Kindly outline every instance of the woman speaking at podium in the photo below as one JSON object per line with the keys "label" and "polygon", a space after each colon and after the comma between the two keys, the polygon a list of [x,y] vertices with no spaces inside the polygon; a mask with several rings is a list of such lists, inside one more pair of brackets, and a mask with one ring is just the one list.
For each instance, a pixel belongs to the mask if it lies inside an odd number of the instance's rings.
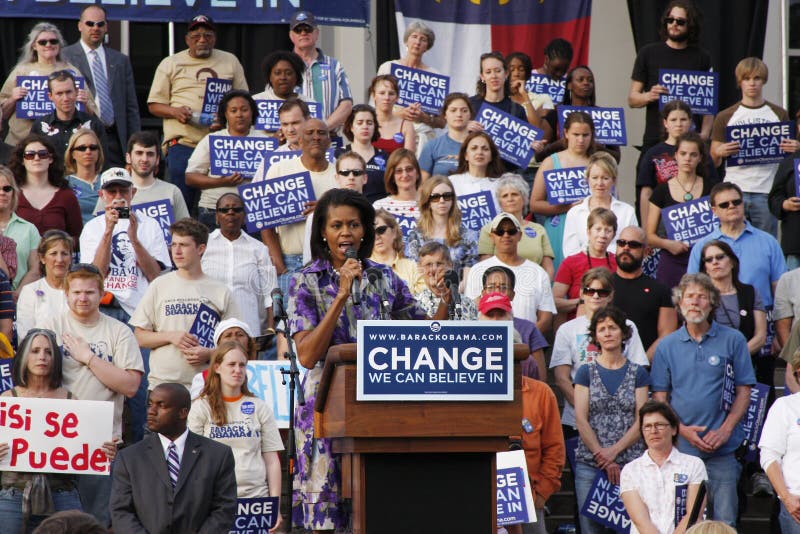
{"label": "woman speaking at podium", "polygon": [[[331,451],[329,439],[314,438],[313,417],[315,399],[327,351],[331,346],[357,342],[357,320],[379,319],[381,296],[389,303],[388,312],[392,319],[427,319],[425,313],[415,301],[406,285],[390,268],[369,260],[375,237],[375,211],[365,196],[350,190],[332,188],[319,199],[314,212],[311,240],[311,261],[290,281],[288,312],[290,330],[295,343],[299,362],[308,369],[303,382],[306,404],[297,407],[295,424],[297,435],[297,470],[293,491],[292,523],[319,532],[345,527],[349,521],[340,496],[340,461]],[[447,319],[447,302],[443,298],[434,319]],[[376,269],[382,277],[367,276],[367,269]]]}

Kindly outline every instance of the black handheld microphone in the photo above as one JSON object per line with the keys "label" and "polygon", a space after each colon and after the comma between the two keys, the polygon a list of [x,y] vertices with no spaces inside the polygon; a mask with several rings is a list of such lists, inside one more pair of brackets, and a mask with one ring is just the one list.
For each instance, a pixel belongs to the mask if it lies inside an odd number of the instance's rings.
{"label": "black handheld microphone", "polygon": [[377,289],[380,300],[380,304],[384,311],[388,311],[389,307],[389,303],[383,273],[378,267],[369,267],[365,272],[369,283]]}
{"label": "black handheld microphone", "polygon": [[[361,301],[361,297],[360,280],[357,278],[353,278],[351,286],[351,293],[354,305],[359,305]],[[346,259],[354,259],[358,260],[357,253],[355,249],[351,247],[346,250],[345,255]]]}
{"label": "black handheld microphone", "polygon": [[447,270],[444,275],[444,281],[446,286],[449,290],[451,295],[451,302],[452,308],[459,316],[461,312],[461,307],[460,294],[458,289],[459,285],[459,276],[457,272],[453,270]]}

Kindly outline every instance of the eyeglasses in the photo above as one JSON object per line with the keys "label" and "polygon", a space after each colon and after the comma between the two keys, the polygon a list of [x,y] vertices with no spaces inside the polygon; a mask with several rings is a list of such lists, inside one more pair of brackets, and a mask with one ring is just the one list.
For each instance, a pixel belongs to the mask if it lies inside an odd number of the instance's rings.
{"label": "eyeglasses", "polygon": [[723,253],[712,256],[708,256],[703,258],[703,262],[707,264],[713,263],[715,261],[721,261],[726,258],[727,258],[727,255]]}
{"label": "eyeglasses", "polygon": [[84,21],[84,23],[87,27],[91,28],[95,27],[102,28],[106,26],[107,22],[108,21]]}
{"label": "eyeglasses", "polygon": [[616,244],[617,248],[624,248],[626,247],[635,250],[640,249],[645,245],[641,242],[632,240],[617,239]]}
{"label": "eyeglasses", "polygon": [[505,229],[497,228],[493,230],[492,229],[492,233],[500,237],[504,235],[514,236],[520,231],[516,228],[507,228]]}
{"label": "eyeglasses", "polygon": [[611,293],[610,289],[595,288],[587,287],[583,287],[582,290],[583,293],[590,296],[594,295],[598,296],[602,298],[608,297]]}
{"label": "eyeglasses", "polygon": [[732,206],[734,207],[738,207],[739,206],[743,203],[743,199],[739,198],[734,200],[721,202],[716,206],[722,209],[727,209]]}
{"label": "eyeglasses", "polygon": [[688,19],[669,17],[665,19],[666,24],[675,24],[680,27],[682,27],[686,25],[688,21],[686,20]]}
{"label": "eyeglasses", "polygon": [[216,211],[223,214],[227,214],[232,212],[236,214],[243,213],[244,211],[244,207],[240,206],[236,207],[229,207],[217,208],[217,210]]}
{"label": "eyeglasses", "polygon": [[376,235],[383,235],[390,227],[387,225],[383,225],[375,227],[375,231]]}
{"label": "eyeglasses", "polygon": [[447,192],[445,193],[432,193],[429,197],[429,202],[434,203],[442,200],[445,201],[452,201],[456,195],[452,192]]}
{"label": "eyeglasses", "polygon": [[354,177],[358,177],[361,176],[365,174],[365,171],[360,169],[354,169],[350,170],[341,170],[337,172],[342,176],[347,177],[351,175],[351,173]]}
{"label": "eyeglasses", "polygon": [[68,272],[71,273],[86,271],[96,275],[100,275],[100,271],[95,265],[88,263],[75,263],[70,266]]}
{"label": "eyeglasses", "polygon": [[641,427],[644,432],[660,432],[667,428],[671,426],[669,423],[664,423],[660,422],[658,423],[652,423],[646,424]]}
{"label": "eyeglasses", "polygon": [[292,33],[293,32],[297,34],[301,34],[305,33],[308,34],[313,33],[314,29],[310,26],[304,25],[299,25],[292,29]]}
{"label": "eyeglasses", "polygon": [[70,78],[74,79],[74,75],[71,71],[67,70],[57,70],[48,75],[48,81],[62,81],[66,78]]}
{"label": "eyeglasses", "polygon": [[6,193],[10,193],[13,191],[13,187],[9,185],[2,186],[0,189],[1,190]]}
{"label": "eyeglasses", "polygon": [[99,150],[99,145],[95,144],[91,144],[89,145],[81,145],[75,146],[73,147],[73,151],[85,152],[85,151],[89,150],[91,151],[95,151]]}
{"label": "eyeglasses", "polygon": [[36,43],[40,46],[52,45],[53,46],[58,45],[60,44],[60,40],[55,38],[51,39],[41,39],[36,41]]}
{"label": "eyeglasses", "polygon": [[51,159],[51,154],[47,149],[35,150],[37,151],[31,150],[25,151],[23,154],[23,158],[26,160],[34,160],[37,156],[41,159]]}
{"label": "eyeglasses", "polygon": [[508,285],[504,284],[489,284],[485,286],[485,290],[488,292],[504,292],[508,291],[509,287]]}

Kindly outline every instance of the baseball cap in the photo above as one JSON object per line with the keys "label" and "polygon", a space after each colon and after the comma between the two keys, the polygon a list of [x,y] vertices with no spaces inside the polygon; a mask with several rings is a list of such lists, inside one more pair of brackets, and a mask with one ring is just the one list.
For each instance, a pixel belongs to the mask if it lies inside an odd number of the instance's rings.
{"label": "baseball cap", "polygon": [[512,312],[512,306],[509,298],[506,294],[498,292],[491,292],[482,296],[479,302],[478,308],[481,313],[486,314],[490,311],[496,309],[500,309],[506,312]]}
{"label": "baseball cap", "polygon": [[212,30],[212,31],[216,31],[216,27],[214,22],[212,18],[206,15],[201,14],[197,15],[190,20],[188,26],[188,31],[191,31],[200,26],[204,26]]}
{"label": "baseball cap", "polygon": [[506,219],[510,220],[515,226],[518,230],[522,228],[519,221],[514,215],[507,212],[501,212],[493,218],[491,222],[490,231],[496,230],[501,222]]}
{"label": "baseball cap", "polygon": [[317,24],[313,15],[313,14],[307,11],[297,11],[292,17],[290,21],[290,30],[294,30],[297,26],[304,25],[308,25],[313,29],[317,29]]}
{"label": "baseball cap", "polygon": [[222,334],[227,330],[234,327],[241,328],[250,338],[254,337],[248,325],[242,321],[236,318],[231,318],[220,321],[214,331],[213,338],[215,345],[219,345],[219,340]]}
{"label": "baseball cap", "polygon": [[120,185],[131,186],[133,185],[133,181],[130,175],[126,169],[119,167],[112,167],[102,173],[100,179],[101,189],[113,185]]}

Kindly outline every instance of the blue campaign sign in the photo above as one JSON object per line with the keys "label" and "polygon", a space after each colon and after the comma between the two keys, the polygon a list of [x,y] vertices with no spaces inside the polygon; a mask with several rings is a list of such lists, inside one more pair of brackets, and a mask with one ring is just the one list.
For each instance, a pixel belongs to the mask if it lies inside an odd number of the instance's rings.
{"label": "blue campaign sign", "polygon": [[769,386],[761,383],[756,383],[751,390],[750,401],[746,412],[742,420],[742,425],[747,437],[748,449],[744,459],[750,461],[755,461],[764,420],[769,392]]}
{"label": "blue campaign sign", "polygon": [[[285,102],[285,100],[255,100],[258,113],[255,124],[255,129],[270,131],[277,131],[280,127],[280,123],[278,111]],[[321,115],[321,106],[316,102],[310,102],[306,101],[311,116],[315,118],[323,118]]]}
{"label": "blue campaign sign", "polygon": [[[301,151],[291,151],[287,150],[281,151],[277,151],[268,152],[263,155],[264,163],[264,176],[272,165],[281,161],[292,159],[301,155]],[[326,153],[326,158],[329,163],[335,163],[335,151],[331,147]]]}
{"label": "blue campaign sign", "polygon": [[712,213],[709,197],[706,196],[661,209],[661,216],[666,232],[667,239],[685,242],[691,246],[716,229],[719,225],[719,219]]}
{"label": "blue campaign sign", "polygon": [[[677,526],[685,515],[687,511],[688,489],[688,484],[675,484],[675,501],[674,522],[674,526]],[[675,477],[684,477],[687,475],[681,475],[676,473]]]}
{"label": "blue campaign sign", "polygon": [[729,412],[732,406],[736,396],[735,387],[735,378],[733,362],[730,358],[725,358],[725,374],[723,378],[722,389],[720,404],[720,409],[725,412]]}
{"label": "blue campaign sign", "polygon": [[482,191],[477,193],[460,196],[457,201],[462,214],[462,224],[468,228],[479,232],[483,226],[490,222],[497,214],[496,204],[490,191]]}
{"label": "blue campaign sign", "polygon": [[12,388],[13,387],[12,372],[12,362],[11,358],[0,362],[0,393]]}
{"label": "blue campaign sign", "polygon": [[519,467],[502,468],[498,468],[496,472],[497,486],[497,525],[508,525],[528,522],[528,514],[527,505],[524,493],[527,477],[523,469]]}
{"label": "blue campaign sign", "polygon": [[167,199],[154,201],[130,206],[136,215],[143,215],[152,218],[159,224],[167,244],[171,244],[171,234],[170,227],[175,221],[173,208],[171,202]]}
{"label": "blue campaign sign", "polygon": [[[290,417],[288,376],[284,386],[281,370],[289,370],[289,360],[257,360],[247,362],[248,390],[271,406],[278,429],[289,428]],[[298,385],[304,380],[306,369],[301,365],[297,365],[300,373]]]}
{"label": "blue campaign sign", "polygon": [[726,158],[727,166],[738,166],[776,163],[782,161],[785,155],[780,149],[781,139],[794,139],[795,124],[789,121],[781,122],[740,125],[726,127],[726,141],[737,141],[740,145],[739,152]]}
{"label": "blue campaign sign", "polygon": [[619,496],[619,486],[610,483],[604,470],[598,470],[580,513],[596,522],[623,534],[627,534],[630,530],[631,521],[628,515],[623,502]]}
{"label": "blue campaign sign", "polygon": [[595,141],[605,145],[613,145],[623,146],[627,144],[627,138],[624,109],[622,108],[609,108],[577,106],[558,106],[558,114],[559,130],[563,131],[564,122],[567,116],[575,111],[583,111],[591,116],[595,129]]}
{"label": "blue campaign sign", "polygon": [[399,215],[394,215],[397,221],[402,233],[403,237],[407,237],[408,233],[412,230],[416,228],[417,224],[417,219],[413,217],[407,217]]}
{"label": "blue campaign sign", "polygon": [[214,121],[218,110],[219,104],[224,94],[232,89],[232,80],[223,79],[210,77],[206,79],[206,84],[199,122],[203,125],[211,125]]}
{"label": "blue campaign sign", "polygon": [[548,203],[552,205],[570,204],[585,199],[590,193],[589,187],[585,177],[585,167],[572,167],[568,168],[555,169],[543,172]]}
{"label": "blue campaign sign", "polygon": [[424,112],[437,115],[441,112],[445,99],[449,92],[450,80],[449,76],[403,66],[392,62],[390,69],[392,73],[398,80],[399,89],[398,104],[405,107],[418,102]]}
{"label": "blue campaign sign", "polygon": [[[53,112],[55,108],[54,103],[49,99],[48,76],[17,76],[15,84],[19,87],[24,87],[28,89],[25,97],[17,101],[15,111],[17,118],[32,119],[45,116]],[[76,87],[79,89],[85,89],[85,78],[78,76],[75,77]],[[77,101],[76,108],[80,111],[84,111],[85,107],[83,103]]]}
{"label": "blue campaign sign", "polygon": [[558,104],[563,102],[566,86],[566,78],[558,79],[551,78],[550,76],[540,74],[533,72],[530,78],[526,81],[525,88],[527,92],[542,95],[549,95],[554,104]]}
{"label": "blue campaign sign", "polygon": [[357,400],[362,401],[416,401],[504,401],[513,400],[513,325],[509,321],[358,321]]}
{"label": "blue campaign sign", "polygon": [[532,126],[526,121],[520,119],[484,102],[477,112],[476,120],[483,126],[484,130],[492,139],[496,145],[503,159],[519,167],[527,168],[534,151],[532,146],[533,142],[543,138],[545,132]]}
{"label": "blue campaign sign", "polygon": [[285,225],[306,220],[303,212],[307,203],[316,199],[309,171],[298,173],[243,185],[238,188],[245,205],[245,221],[248,232],[255,232],[268,228]]}
{"label": "blue campaign sign", "polygon": [[800,197],[800,159],[794,159],[793,162],[794,167],[795,187],[795,196]]}
{"label": "blue campaign sign", "polygon": [[215,329],[220,320],[220,314],[205,304],[200,304],[194,321],[188,333],[196,336],[199,344],[206,348],[214,348],[213,335]]}
{"label": "blue campaign sign", "polygon": [[210,135],[209,140],[210,164],[210,174],[216,176],[228,176],[237,172],[247,178],[252,178],[261,162],[265,153],[274,151],[278,146],[278,140],[273,137],[239,137]]}
{"label": "blue campaign sign", "polygon": [[234,522],[234,527],[230,530],[228,534],[269,534],[269,529],[275,525],[279,511],[278,501],[280,497],[259,497],[255,498],[241,498],[237,499],[237,511]]}
{"label": "blue campaign sign", "polygon": [[696,71],[669,69],[659,69],[658,84],[664,86],[669,93],[660,95],[659,100],[659,109],[662,109],[665,104],[673,100],[680,100],[689,105],[693,115],[716,115],[718,108],[719,73],[706,71]]}

